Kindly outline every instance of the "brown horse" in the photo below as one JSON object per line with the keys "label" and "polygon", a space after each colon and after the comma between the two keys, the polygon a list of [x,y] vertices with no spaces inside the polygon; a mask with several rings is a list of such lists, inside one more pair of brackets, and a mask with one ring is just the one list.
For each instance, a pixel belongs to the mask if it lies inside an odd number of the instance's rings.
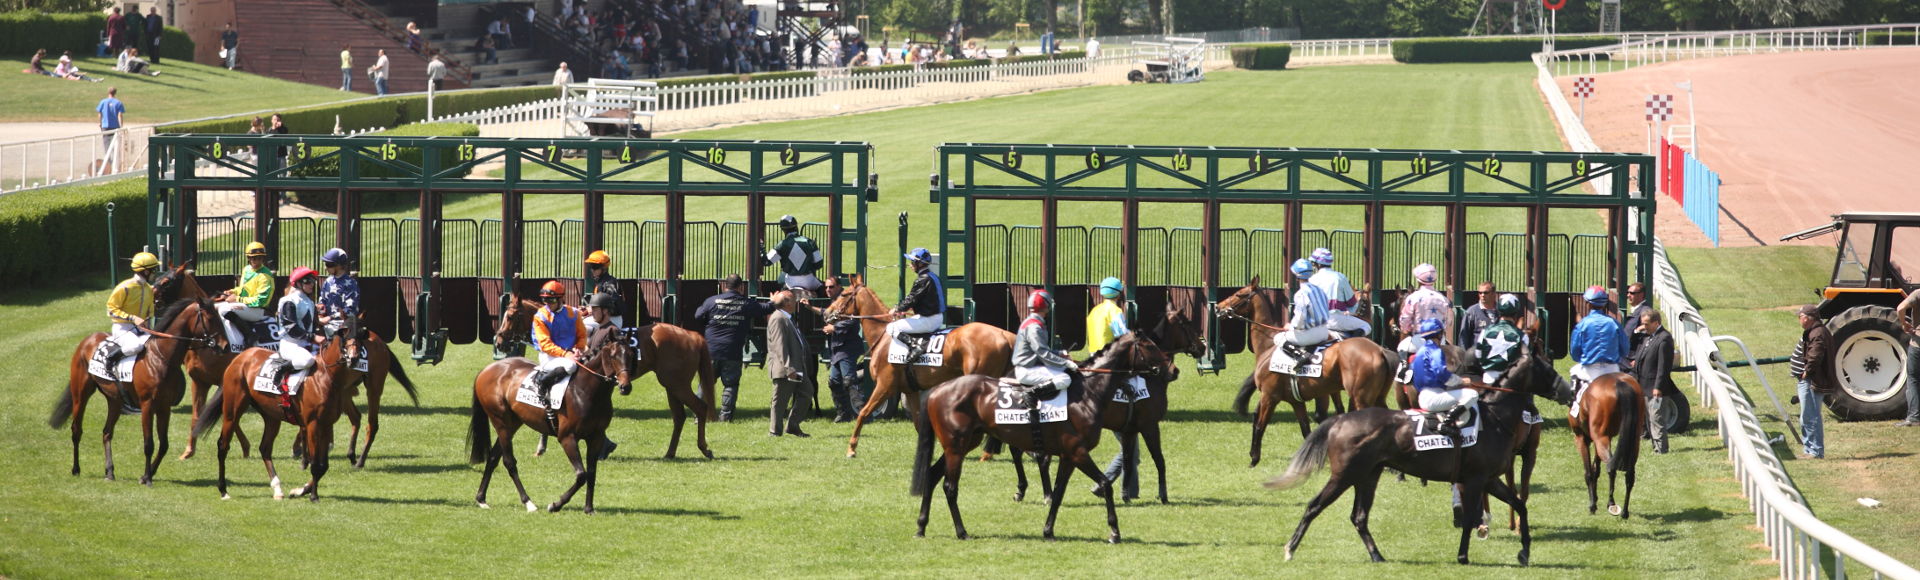
{"label": "brown horse", "polygon": [[193,349],[226,349],[226,338],[212,303],[204,299],[183,299],[171,303],[149,322],[148,331],[150,336],[141,359],[134,363],[132,382],[106,381],[88,373],[89,361],[100,343],[109,337],[106,333],[93,333],[82,341],[70,356],[68,385],[52,410],[48,425],[56,430],[70,421],[73,449],[71,474],[79,475],[79,447],[86,404],[93,392],[102,392],[111,407],[106,416],[102,435],[106,480],[114,480],[112,441],[119,416],[125,408],[137,405],[141,411],[144,461],[140,483],[150,485],[169,444],[170,410],[184,395],[184,382],[179,371],[182,358]]}
{"label": "brown horse", "polygon": [[854,275],[850,284],[824,311],[828,322],[848,317],[861,320],[863,336],[868,343],[869,373],[875,384],[873,394],[857,415],[847,449],[848,458],[856,456],[860,433],[867,419],[881,403],[890,399],[898,392],[913,395],[906,398],[909,414],[920,414],[923,393],[935,386],[963,375],[977,374],[995,377],[1008,376],[1012,373],[1011,357],[1015,334],[983,323],[970,323],[954,329],[947,335],[942,352],[946,364],[942,366],[895,365],[886,361],[891,342],[886,331],[886,318],[891,309],[865,284],[862,276]]}
{"label": "brown horse", "polygon": [[264,425],[258,447],[276,500],[286,498],[272,458],[271,448],[282,422],[294,424],[310,475],[309,482],[292,492],[293,497],[307,495],[311,501],[319,501],[318,483],[330,468],[329,454],[333,443],[333,428],[345,409],[351,406],[350,376],[345,363],[349,358],[349,341],[334,340],[323,342],[315,356],[311,373],[302,383],[290,409],[281,408],[278,394],[253,389],[254,379],[275,351],[258,347],[248,349],[237,355],[224,373],[220,390],[215,392],[195,420],[192,437],[199,438],[211,426],[216,417],[222,419],[221,435],[217,445],[219,469],[217,488],[223,499],[229,499],[226,461],[241,415],[250,408],[260,415]]}
{"label": "brown horse", "polygon": [[[549,425],[545,410],[515,401],[515,394],[536,366],[533,361],[516,356],[488,364],[475,379],[468,438],[470,463],[486,465],[475,500],[481,508],[489,508],[486,495],[494,470],[503,460],[521,501],[530,513],[537,510],[521,482],[512,448],[512,437],[524,424],[540,434],[557,437],[576,474],[572,486],[547,508],[551,513],[559,510],[585,485],[584,512],[592,514],[598,462],[607,443],[605,431],[612,417],[612,394],[616,387],[624,394],[630,390],[633,351],[627,343],[646,333],[639,329],[629,331],[609,327],[597,329],[587,341],[587,356],[577,365],[556,415],[555,425]],[[589,443],[584,466],[578,442],[584,438]],[[497,437],[490,445],[487,431],[490,423]]]}
{"label": "brown horse", "polygon": [[[674,423],[666,458],[675,458],[688,410],[692,410],[696,424],[697,446],[706,458],[714,458],[705,435],[706,423],[714,418],[712,406],[716,373],[703,335],[670,324],[652,324],[637,328],[635,350],[639,360],[631,368],[636,379],[652,372],[666,393]],[[541,306],[537,301],[522,298],[510,301],[495,335],[496,346],[531,341],[532,318]],[[695,396],[691,384],[697,378],[700,385],[700,396]]]}
{"label": "brown horse", "polygon": [[1332,474],[1323,490],[1310,501],[1284,552],[1290,561],[1312,521],[1351,486],[1355,492],[1352,520],[1373,562],[1385,561],[1371,537],[1368,522],[1377,485],[1384,469],[1390,467],[1419,478],[1459,483],[1461,505],[1456,508],[1454,526],[1460,528],[1457,562],[1467,564],[1470,533],[1481,523],[1483,494],[1491,494],[1517,511],[1522,548],[1517,559],[1523,566],[1529,562],[1531,538],[1526,506],[1513,490],[1495,476],[1511,462],[1517,430],[1522,426],[1521,417],[1528,396],[1550,396],[1558,379],[1548,358],[1524,346],[1522,359],[1509,373],[1503,389],[1470,384],[1492,392],[1481,398],[1477,410],[1482,414],[1477,444],[1462,450],[1449,448],[1415,451],[1413,439],[1417,420],[1404,412],[1380,408],[1361,409],[1328,419],[1307,438],[1283,474],[1266,483],[1269,488],[1282,489],[1297,485],[1325,465]]}
{"label": "brown horse", "polygon": [[[1353,408],[1385,407],[1385,399],[1392,387],[1393,361],[1391,353],[1369,339],[1362,337],[1343,340],[1326,349],[1322,359],[1323,377],[1304,379],[1282,375],[1269,370],[1268,362],[1277,349],[1271,344],[1259,351],[1252,378],[1262,394],[1253,423],[1250,467],[1260,464],[1264,433],[1274,408],[1282,401],[1292,404],[1303,438],[1308,435],[1309,429],[1304,404],[1321,397],[1337,397],[1343,390],[1350,398]],[[1256,335],[1276,333],[1280,324],[1279,315],[1274,306],[1258,289],[1259,280],[1257,275],[1248,285],[1217,304],[1216,309],[1229,315],[1251,320]]]}
{"label": "brown horse", "polygon": [[[1000,425],[994,420],[1000,378],[991,376],[969,375],[947,381],[929,392],[923,413],[915,420],[920,435],[915,462],[926,467],[915,471],[914,489],[923,491],[916,537],[924,537],[932,501],[931,484],[941,479],[957,537],[964,540],[968,537],[957,506],[958,482],[966,457],[988,434],[1021,450],[1060,457],[1056,486],[1049,494],[1049,513],[1042,536],[1053,539],[1055,518],[1071,474],[1075,468],[1095,480],[1106,504],[1110,544],[1120,539],[1110,482],[1093,462],[1090,451],[1100,442],[1100,415],[1112,405],[1113,393],[1132,377],[1143,376],[1151,383],[1165,383],[1172,370],[1171,360],[1146,337],[1129,333],[1094,355],[1083,384],[1069,390],[1068,422],[1044,424],[1037,429],[1030,425]],[[935,461],[932,446],[936,438],[944,449],[943,457]]]}
{"label": "brown horse", "polygon": [[[1607,472],[1609,488],[1607,508],[1610,514],[1628,518],[1640,446],[1640,436],[1646,429],[1648,414],[1641,386],[1632,375],[1615,372],[1598,377],[1570,408],[1569,423],[1581,456],[1589,499],[1589,514],[1597,512],[1597,483],[1603,464]],[[1616,506],[1614,499],[1616,474],[1625,472],[1625,498]],[[1573,399],[1572,392],[1563,392],[1563,403]]]}

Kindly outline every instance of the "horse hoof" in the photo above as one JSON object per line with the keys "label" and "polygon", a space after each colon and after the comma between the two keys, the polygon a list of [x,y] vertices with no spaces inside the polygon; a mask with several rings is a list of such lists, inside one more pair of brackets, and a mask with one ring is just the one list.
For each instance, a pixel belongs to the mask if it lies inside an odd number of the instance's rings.
{"label": "horse hoof", "polygon": [[592,507],[584,508],[583,513],[587,515],[595,515],[595,511]]}
{"label": "horse hoof", "polygon": [[224,501],[229,500],[231,499],[229,495],[224,493],[223,492],[220,499]]}
{"label": "horse hoof", "polygon": [[530,501],[526,501],[525,504],[528,513],[538,512],[538,506],[534,503]]}
{"label": "horse hoof", "polygon": [[557,502],[548,505],[548,513],[556,513],[560,510],[562,506]]}
{"label": "horse hoof", "polygon": [[713,452],[709,449],[703,448],[701,450],[705,458],[709,459],[713,459],[715,456]]}
{"label": "horse hoof", "polygon": [[277,492],[273,495],[273,499],[277,501],[282,500],[286,497],[284,493]]}
{"label": "horse hoof", "polygon": [[1120,544],[1120,535],[1116,533],[1109,535],[1106,543],[1113,544]]}
{"label": "horse hoof", "polygon": [[308,496],[310,503],[317,503],[320,498],[316,490],[316,492]]}
{"label": "horse hoof", "polygon": [[1517,555],[1518,563],[1522,566],[1530,566],[1530,561],[1528,550],[1520,550]]}
{"label": "horse hoof", "polygon": [[1457,562],[1462,565],[1469,565],[1469,560],[1468,555],[1462,554],[1457,557]]}
{"label": "horse hoof", "polygon": [[956,535],[957,540],[964,541],[969,539],[969,535],[964,531],[958,531]]}
{"label": "horse hoof", "polygon": [[1621,507],[1617,505],[1608,505],[1608,513],[1615,516],[1623,516],[1623,511]]}
{"label": "horse hoof", "polygon": [[193,449],[188,449],[181,454],[176,460],[185,460],[193,457],[195,453]]}
{"label": "horse hoof", "polygon": [[1024,492],[1018,492],[1014,494],[1013,499],[1016,502],[1022,502],[1024,499]]}
{"label": "horse hoof", "polygon": [[484,509],[491,509],[489,504],[485,502],[476,502],[479,508]]}
{"label": "horse hoof", "polygon": [[1490,535],[1490,528],[1486,525],[1481,525],[1476,528],[1475,533],[1478,539],[1488,539]]}
{"label": "horse hoof", "polygon": [[1284,551],[1284,561],[1291,561],[1294,556],[1293,550],[1290,548]]}
{"label": "horse hoof", "polygon": [[849,449],[846,456],[848,458],[855,458],[857,455],[856,451]]}
{"label": "horse hoof", "polygon": [[916,538],[924,538],[925,536],[924,530],[918,532],[913,536]]}
{"label": "horse hoof", "polygon": [[1260,462],[1260,458],[1253,458],[1249,464],[1249,468],[1253,468],[1258,466]]}

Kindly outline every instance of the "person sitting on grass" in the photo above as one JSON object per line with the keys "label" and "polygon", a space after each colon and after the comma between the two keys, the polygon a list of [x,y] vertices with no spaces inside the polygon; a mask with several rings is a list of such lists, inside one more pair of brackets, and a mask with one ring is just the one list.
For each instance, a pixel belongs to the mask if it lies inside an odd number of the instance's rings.
{"label": "person sitting on grass", "polygon": [[149,70],[149,63],[139,56],[138,49],[128,46],[119,56],[115,67],[115,71],[137,74],[145,74],[151,76],[159,76],[159,72]]}
{"label": "person sitting on grass", "polygon": [[78,69],[73,63],[69,53],[63,53],[53,75],[63,79],[79,81],[100,82],[102,79],[97,78],[87,75]]}
{"label": "person sitting on grass", "polygon": [[22,70],[23,73],[32,74],[37,74],[51,77],[55,75],[46,69],[43,60],[46,54],[46,49],[38,49],[35,54],[31,57],[28,68]]}

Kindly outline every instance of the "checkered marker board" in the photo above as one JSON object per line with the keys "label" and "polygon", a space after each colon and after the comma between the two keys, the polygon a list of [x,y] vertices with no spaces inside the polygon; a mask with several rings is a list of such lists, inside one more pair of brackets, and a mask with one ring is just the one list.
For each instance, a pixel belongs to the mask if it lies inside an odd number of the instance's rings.
{"label": "checkered marker board", "polygon": [[1656,95],[1648,95],[1646,103],[1646,121],[1667,121],[1672,113],[1672,95]]}
{"label": "checkered marker board", "polygon": [[1592,96],[1594,92],[1594,83],[1592,77],[1577,77],[1574,83],[1574,92],[1577,97],[1584,98]]}

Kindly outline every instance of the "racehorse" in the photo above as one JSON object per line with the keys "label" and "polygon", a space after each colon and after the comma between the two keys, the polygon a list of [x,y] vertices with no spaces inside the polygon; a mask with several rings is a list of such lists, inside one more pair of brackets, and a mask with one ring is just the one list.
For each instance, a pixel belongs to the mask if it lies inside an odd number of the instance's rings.
{"label": "racehorse", "polygon": [[[502,460],[528,512],[537,511],[520,478],[512,448],[512,438],[523,424],[544,435],[557,437],[576,474],[572,486],[547,510],[557,513],[584,484],[586,491],[584,506],[586,514],[594,513],[593,501],[599,460],[607,443],[605,431],[612,417],[612,394],[616,387],[624,394],[630,393],[634,350],[627,345],[633,336],[646,334],[638,329],[627,331],[610,326],[596,329],[586,344],[588,354],[572,375],[553,424],[549,424],[545,410],[516,401],[514,396],[536,367],[535,362],[518,356],[496,361],[484,368],[475,379],[468,440],[470,464],[486,463],[475,501],[482,508],[488,508],[487,490],[495,468]],[[579,442],[584,438],[589,446],[583,468]],[[497,437],[489,444],[487,431],[490,422]]]}
{"label": "racehorse", "polygon": [[[1304,378],[1284,376],[1269,369],[1269,359],[1277,353],[1277,346],[1269,346],[1258,353],[1252,378],[1262,394],[1253,423],[1250,467],[1260,464],[1262,440],[1273,410],[1282,401],[1291,403],[1303,438],[1310,433],[1304,403],[1324,396],[1337,398],[1343,389],[1351,400],[1353,408],[1385,407],[1385,399],[1392,386],[1393,362],[1390,352],[1364,336],[1342,340],[1326,349],[1322,358],[1322,377]],[[1247,320],[1257,328],[1256,335],[1277,332],[1280,324],[1275,307],[1258,288],[1259,280],[1257,276],[1243,288],[1217,304],[1215,309],[1227,315]]]}
{"label": "racehorse", "polygon": [[1470,382],[1471,387],[1491,391],[1480,399],[1478,443],[1464,450],[1448,448],[1415,451],[1413,440],[1417,419],[1404,412],[1380,408],[1360,409],[1326,420],[1306,439],[1283,474],[1266,483],[1269,488],[1284,489],[1297,485],[1325,465],[1332,475],[1323,490],[1309,502],[1304,514],[1287,545],[1285,555],[1290,560],[1313,519],[1351,487],[1356,491],[1351,518],[1373,562],[1384,561],[1368,530],[1369,513],[1383,469],[1389,467],[1420,478],[1459,483],[1460,506],[1455,510],[1455,526],[1461,529],[1457,561],[1468,564],[1468,538],[1481,519],[1483,491],[1508,504],[1518,515],[1522,547],[1517,557],[1522,566],[1528,564],[1531,540],[1526,505],[1511,487],[1494,477],[1510,463],[1527,396],[1551,397],[1559,380],[1546,356],[1532,345],[1523,347],[1522,361],[1509,371],[1504,383],[1509,388],[1497,388]]}
{"label": "racehorse", "polygon": [[[356,468],[364,468],[372,445],[379,429],[379,411],[386,380],[390,373],[404,387],[414,404],[418,405],[417,391],[402,365],[394,364],[398,359],[389,345],[378,336],[368,332],[366,348],[359,350],[366,359],[367,369],[364,373],[347,369],[352,374],[345,388],[356,390],[364,384],[368,403],[365,448],[359,451],[361,416],[357,406],[349,404],[345,411],[352,426],[347,457],[349,464]],[[221,385],[226,370],[236,356],[230,349],[194,349],[185,358],[186,373],[192,384],[192,416],[197,417],[203,411],[209,387]],[[210,297],[191,274],[190,262],[179,267],[186,275],[156,284],[156,294],[189,298]],[[196,452],[196,438],[189,438],[180,459],[191,458]],[[249,455],[250,444],[243,431],[236,430],[244,457]]]}
{"label": "racehorse", "polygon": [[94,390],[102,392],[111,408],[106,415],[102,435],[106,480],[115,480],[112,444],[116,424],[125,407],[136,405],[141,409],[144,461],[140,482],[150,487],[154,476],[169,444],[170,410],[184,395],[184,382],[179,371],[182,358],[193,349],[226,349],[226,337],[212,303],[204,299],[181,299],[173,302],[147,323],[149,337],[141,359],[133,364],[132,381],[127,383],[103,380],[88,373],[89,362],[100,343],[109,337],[106,333],[96,332],[83,339],[70,357],[68,383],[52,410],[48,426],[57,429],[70,422],[73,448],[71,474],[80,474],[79,450],[86,404]]}
{"label": "racehorse", "polygon": [[323,342],[315,355],[311,373],[301,384],[290,409],[282,409],[277,393],[254,390],[254,381],[274,351],[257,346],[236,355],[224,373],[220,390],[215,392],[195,420],[192,437],[201,437],[217,416],[222,420],[221,435],[217,445],[219,470],[217,487],[222,499],[229,499],[226,463],[233,435],[238,431],[240,416],[250,408],[261,416],[264,425],[258,447],[276,500],[286,498],[270,450],[283,421],[294,425],[310,477],[309,482],[292,492],[293,497],[308,496],[311,501],[319,501],[318,483],[330,468],[329,454],[333,443],[333,428],[346,408],[352,406],[349,370],[345,362],[351,359],[347,340],[332,340]]}
{"label": "racehorse", "polygon": [[[1597,512],[1597,483],[1603,464],[1607,472],[1609,489],[1607,506],[1610,514],[1628,518],[1640,447],[1640,437],[1649,419],[1641,385],[1630,374],[1615,372],[1598,377],[1585,390],[1575,405],[1570,405],[1569,424],[1581,455],[1589,501],[1589,514]],[[1625,471],[1625,498],[1617,506],[1614,501],[1616,474]],[[1573,400],[1572,392],[1561,392],[1563,403]]]}
{"label": "racehorse", "polygon": [[[957,506],[958,482],[965,458],[988,434],[1019,449],[1060,457],[1056,486],[1049,494],[1049,512],[1043,536],[1051,540],[1058,510],[1072,472],[1075,467],[1097,482],[1099,493],[1105,500],[1110,544],[1120,540],[1111,484],[1093,462],[1090,451],[1098,444],[1101,427],[1099,417],[1111,404],[1114,392],[1135,375],[1163,385],[1172,370],[1171,359],[1148,339],[1136,333],[1123,336],[1094,355],[1092,364],[1081,371],[1088,375],[1081,384],[1069,389],[1068,421],[1039,425],[1000,425],[994,419],[999,391],[1000,377],[969,375],[947,381],[929,392],[923,411],[915,420],[919,438],[915,462],[927,467],[915,470],[915,490],[930,490],[922,494],[916,537],[924,537],[932,501],[930,487],[933,481],[944,480],[943,487],[957,538],[964,540],[968,537]],[[942,458],[934,461],[932,447],[936,437],[945,451]]]}
{"label": "racehorse", "polygon": [[[705,435],[705,427],[713,417],[714,384],[716,375],[704,335],[672,325],[657,323],[635,329],[637,362],[631,363],[635,379],[652,372],[666,393],[674,423],[666,458],[675,458],[688,410],[692,409],[695,419],[698,448],[705,457],[714,458]],[[530,342],[533,317],[541,305],[533,300],[521,298],[509,302],[495,336],[496,346]],[[691,388],[696,376],[700,384],[700,395],[696,397]]]}
{"label": "racehorse", "polygon": [[940,367],[908,364],[895,365],[886,361],[891,342],[884,321],[891,309],[882,302],[860,275],[854,275],[839,297],[833,300],[824,311],[827,322],[848,318],[861,320],[863,336],[868,343],[869,373],[875,383],[873,393],[857,415],[847,449],[848,458],[856,456],[860,432],[867,419],[881,403],[890,399],[897,393],[909,393],[906,400],[909,413],[916,416],[921,412],[923,394],[934,386],[963,375],[977,374],[995,377],[1010,376],[1014,333],[982,323],[970,323],[950,330],[942,350],[946,364]]}

